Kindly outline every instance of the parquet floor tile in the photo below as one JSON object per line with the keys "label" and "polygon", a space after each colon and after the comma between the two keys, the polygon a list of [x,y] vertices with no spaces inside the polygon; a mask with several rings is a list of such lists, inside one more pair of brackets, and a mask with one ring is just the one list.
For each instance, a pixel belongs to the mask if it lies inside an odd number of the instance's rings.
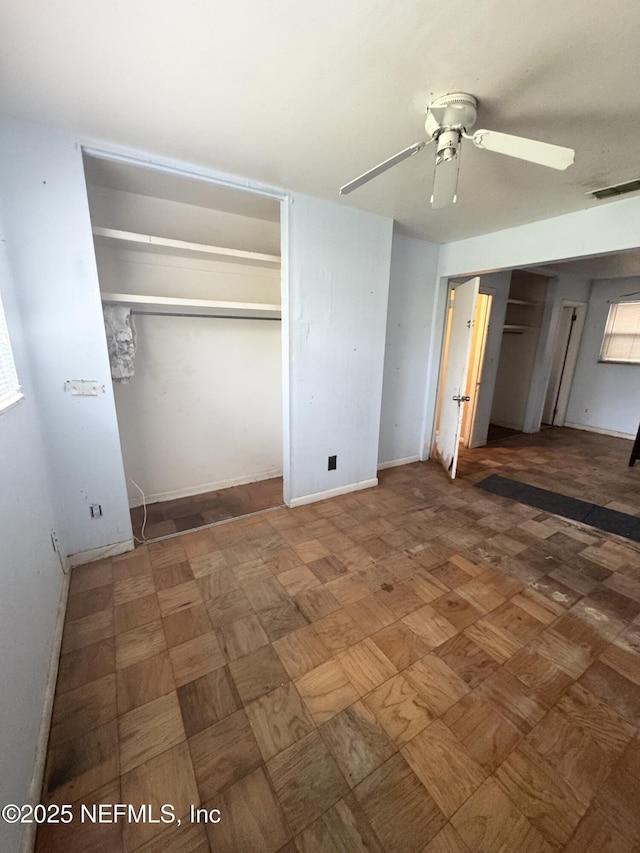
{"label": "parquet floor tile", "polygon": [[[279,509],[139,547],[133,552],[73,570],[43,789],[43,802],[173,804],[182,825],[128,822],[39,827],[36,853],[110,850],[116,853],[206,853],[210,850],[259,853],[463,853],[527,851],[578,853],[637,853],[640,841],[640,546],[475,489],[473,484],[493,471],[640,515],[640,479],[628,465],[627,441],[554,428],[537,435],[509,437],[460,456],[459,477],[452,485],[435,463],[418,463],[380,472],[380,487],[293,509]],[[178,522],[178,505],[150,525],[176,527],[223,513],[221,504],[205,507],[194,500]],[[221,811],[221,823],[190,823],[189,806]],[[254,506],[273,499],[268,486],[254,485]]]}
{"label": "parquet floor tile", "polygon": [[290,835],[282,810],[263,768],[257,768],[220,793],[211,808],[217,808],[224,817],[219,824],[212,824],[207,827],[212,848],[220,853],[275,853],[283,848]]}
{"label": "parquet floor tile", "polygon": [[309,712],[318,726],[358,699],[358,692],[337,660],[330,660],[302,675],[296,682],[296,686]]}
{"label": "parquet floor tile", "polygon": [[353,787],[361,781],[396,752],[397,748],[369,709],[360,702],[356,702],[321,726],[321,732],[349,785]]}
{"label": "parquet floor tile", "polygon": [[328,810],[297,837],[295,847],[290,851],[282,851],[282,853],[341,853],[346,850],[350,853],[383,853],[383,848],[373,830],[365,814],[353,796],[349,794]]}
{"label": "parquet floor tile", "polygon": [[422,850],[426,843],[441,830],[447,820],[434,800],[399,752],[371,774],[355,788],[354,793],[386,851],[390,853],[403,853]]}
{"label": "parquet floor tile", "polygon": [[185,684],[177,689],[177,693],[187,738],[218,722],[241,708],[242,702],[227,666],[217,669]]}
{"label": "parquet floor tile", "polygon": [[267,762],[267,767],[269,775],[288,824],[294,834],[298,834],[333,805],[348,792],[348,785],[326,744],[318,732],[314,731]]}
{"label": "parquet floor tile", "polygon": [[436,720],[402,748],[402,754],[418,777],[423,783],[444,814],[451,817],[466,800],[482,783],[488,774],[473,758],[463,745],[441,720]]}

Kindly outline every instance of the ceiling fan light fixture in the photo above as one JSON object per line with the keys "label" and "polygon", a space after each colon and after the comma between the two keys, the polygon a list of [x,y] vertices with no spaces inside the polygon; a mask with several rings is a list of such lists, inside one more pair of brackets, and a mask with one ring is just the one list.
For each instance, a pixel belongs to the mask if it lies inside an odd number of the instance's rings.
{"label": "ceiling fan light fixture", "polygon": [[458,153],[458,148],[460,140],[460,135],[458,131],[453,130],[451,131],[444,131],[437,137],[436,146],[436,164],[444,162],[448,162],[456,158]]}
{"label": "ceiling fan light fixture", "polygon": [[438,154],[437,161],[438,164],[442,162],[448,162],[456,158],[456,150],[448,148]]}
{"label": "ceiling fan light fixture", "polygon": [[436,162],[434,171],[433,188],[430,203],[433,210],[445,207],[456,202],[461,149],[459,145],[460,138],[458,132],[446,133],[451,139],[445,140],[445,144],[441,146],[439,138],[436,154]]}

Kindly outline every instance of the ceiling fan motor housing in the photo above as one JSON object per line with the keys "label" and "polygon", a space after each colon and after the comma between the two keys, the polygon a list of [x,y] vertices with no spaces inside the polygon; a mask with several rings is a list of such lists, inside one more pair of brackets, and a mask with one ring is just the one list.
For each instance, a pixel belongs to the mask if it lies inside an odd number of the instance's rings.
{"label": "ceiling fan motor housing", "polygon": [[425,129],[430,138],[439,140],[446,133],[450,131],[457,131],[458,140],[461,133],[467,132],[475,124],[477,115],[477,101],[472,95],[461,93],[446,95],[437,99],[428,106],[425,124]]}

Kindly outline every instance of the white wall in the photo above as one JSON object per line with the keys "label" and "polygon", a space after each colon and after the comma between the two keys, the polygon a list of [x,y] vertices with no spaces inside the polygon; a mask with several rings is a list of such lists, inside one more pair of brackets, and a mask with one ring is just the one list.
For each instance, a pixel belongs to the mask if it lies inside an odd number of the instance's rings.
{"label": "white wall", "polygon": [[538,347],[539,328],[532,328],[520,334],[504,333],[500,361],[491,413],[491,422],[498,425],[525,432],[525,418],[534,364]]}
{"label": "white wall", "polygon": [[[29,338],[39,341],[33,352],[33,374],[46,424],[45,449],[55,481],[66,548],[73,554],[128,541],[131,535],[127,495],[104,333],[80,142],[71,135],[8,118],[2,122],[1,141],[4,155],[0,167],[0,194],[11,211],[10,228],[17,285],[21,290]],[[285,217],[283,268],[292,304],[283,309],[284,322],[292,321],[283,354],[290,375],[284,404],[286,448],[292,456],[290,496],[297,499],[334,489],[345,490],[376,480],[386,316],[393,221],[339,205],[294,195]],[[64,381],[72,378],[94,379],[106,386],[106,394],[94,398],[74,397],[63,392]],[[114,153],[198,175],[198,167],[113,148]],[[89,504],[101,503],[104,517],[96,521],[89,518]],[[327,456],[338,454],[338,471],[327,472]],[[231,183],[229,177],[202,170],[206,177]],[[249,190],[252,182],[240,181]]]}
{"label": "white wall", "polygon": [[89,185],[88,194],[93,225],[212,245],[278,255],[280,251],[280,232],[279,223],[220,211],[204,207],[136,193]]}
{"label": "white wall", "polygon": [[[74,137],[31,124],[5,119],[0,126],[0,146],[4,152],[0,164],[0,195],[8,212],[5,224],[11,262],[30,349],[33,380],[45,429],[43,436],[59,509],[61,539],[68,554],[82,552],[130,540],[131,530],[104,331],[80,147]],[[76,397],[64,392],[64,381],[71,379],[90,379],[106,385],[106,393],[97,397]],[[101,503],[104,517],[91,521],[89,505]]]}
{"label": "white wall", "polygon": [[110,248],[96,246],[96,253],[101,291],[172,297],[256,302],[274,304],[280,304],[280,271],[278,267],[271,268],[207,259]]}
{"label": "white wall", "polygon": [[602,203],[584,210],[442,245],[439,258],[439,276],[450,276],[526,266],[640,247],[638,224],[640,220],[640,196],[607,203]]}
{"label": "white wall", "polygon": [[562,274],[557,277],[557,283],[555,293],[554,317],[560,312],[564,303],[578,303],[582,302],[587,303],[590,297],[592,285],[592,280],[583,275]]}
{"label": "white wall", "polygon": [[623,279],[599,280],[593,282],[586,320],[568,406],[565,425],[619,433],[635,437],[640,421],[640,366],[598,362],[610,302],[618,300],[622,295],[640,291],[640,277]]}
{"label": "white wall", "polygon": [[[297,195],[293,196],[284,223],[290,266],[285,272],[289,294],[290,325],[287,352],[291,400],[288,430],[291,449],[290,500],[296,502],[332,490],[349,490],[358,485],[376,483],[386,322],[392,238],[392,220],[331,203]],[[327,456],[337,454],[337,470],[327,471]]]}
{"label": "white wall", "polygon": [[131,479],[143,489],[148,501],[163,500],[281,475],[282,467],[281,323],[276,321],[220,319],[198,317],[136,316],[134,320],[137,334],[136,373],[130,383],[114,385],[129,495],[133,506],[140,503],[140,496]]}
{"label": "white wall", "polygon": [[420,441],[423,412],[423,399],[435,289],[435,279],[438,257],[438,246],[433,243],[393,234],[386,337],[379,452],[378,461],[380,465],[408,459],[418,459],[420,454]]}
{"label": "white wall", "polygon": [[[26,350],[34,341],[24,338],[7,253],[14,247],[0,238],[0,293],[4,306],[24,399],[0,415],[0,731],[0,804],[29,802],[29,791],[42,715],[47,674],[52,654],[57,612],[63,584],[62,567],[51,543],[51,531],[58,529],[51,494],[34,386],[31,379]],[[9,853],[19,850],[23,827],[0,822],[0,849]]]}

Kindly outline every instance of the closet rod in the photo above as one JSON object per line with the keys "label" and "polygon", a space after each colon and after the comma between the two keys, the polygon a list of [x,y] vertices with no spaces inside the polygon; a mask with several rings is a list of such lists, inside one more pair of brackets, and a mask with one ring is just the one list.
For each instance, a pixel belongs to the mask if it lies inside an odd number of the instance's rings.
{"label": "closet rod", "polygon": [[202,318],[225,319],[257,320],[264,321],[272,321],[281,322],[281,317],[263,317],[235,315],[200,314],[173,312],[145,311],[139,310],[132,310],[131,315],[153,316],[176,317],[193,317]]}

